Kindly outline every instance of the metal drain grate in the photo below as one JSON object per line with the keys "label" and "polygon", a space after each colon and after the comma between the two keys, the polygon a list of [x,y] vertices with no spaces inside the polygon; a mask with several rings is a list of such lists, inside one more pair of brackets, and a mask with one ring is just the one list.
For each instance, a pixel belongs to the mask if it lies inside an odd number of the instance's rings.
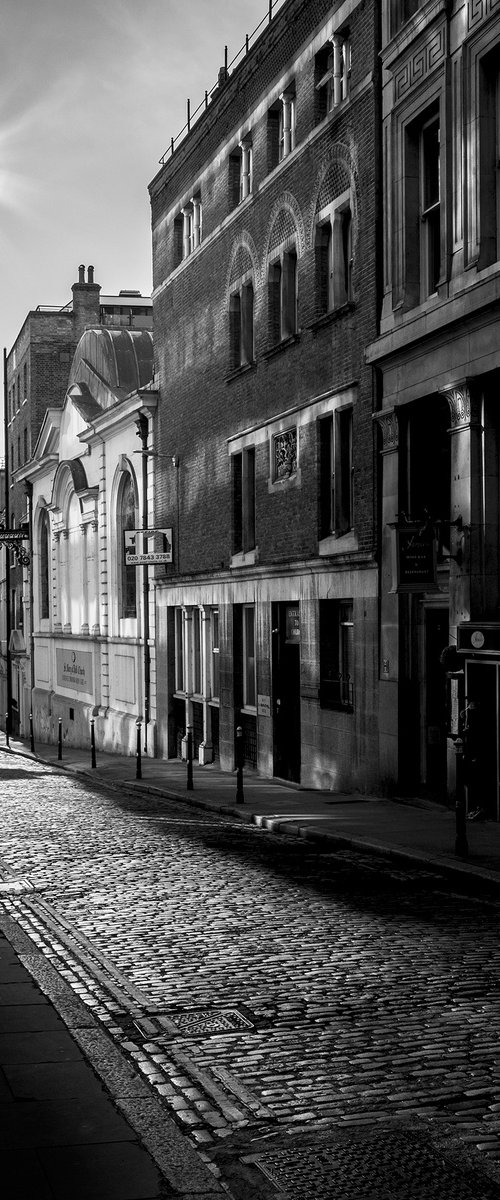
{"label": "metal drain grate", "polygon": [[144,1041],[152,1041],[168,1036],[196,1037],[214,1034],[235,1033],[255,1029],[255,1022],[236,1009],[214,1010],[194,1010],[189,1011],[147,1014],[120,1014],[115,1017],[115,1023],[127,1037]]}
{"label": "metal drain grate", "polygon": [[254,1028],[253,1023],[245,1017],[237,1010],[225,1010],[219,1012],[212,1010],[188,1013],[172,1014],[171,1019],[183,1035],[196,1035],[213,1033],[236,1032]]}
{"label": "metal drain grate", "polygon": [[243,1160],[247,1163],[252,1162],[287,1200],[443,1200],[448,1197],[458,1200],[494,1200],[498,1195],[498,1187],[474,1172],[454,1165],[422,1140],[404,1132],[391,1132],[376,1130],[368,1136],[343,1138],[337,1145],[319,1145],[296,1149],[282,1149]]}

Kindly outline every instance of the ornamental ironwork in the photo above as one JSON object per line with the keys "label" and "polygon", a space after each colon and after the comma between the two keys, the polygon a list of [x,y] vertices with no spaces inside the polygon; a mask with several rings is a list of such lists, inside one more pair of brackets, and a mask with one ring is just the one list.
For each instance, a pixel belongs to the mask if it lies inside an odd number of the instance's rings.
{"label": "ornamental ironwork", "polygon": [[274,479],[279,480],[288,478],[297,471],[297,429],[292,429],[274,436]]}

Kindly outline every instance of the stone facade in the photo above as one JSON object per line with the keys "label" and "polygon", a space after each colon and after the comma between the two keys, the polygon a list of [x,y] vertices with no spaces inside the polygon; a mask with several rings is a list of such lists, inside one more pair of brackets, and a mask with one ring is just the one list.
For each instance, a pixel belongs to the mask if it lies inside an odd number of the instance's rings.
{"label": "stone facade", "polygon": [[[499,515],[498,404],[500,357],[498,337],[500,258],[500,187],[498,171],[499,114],[500,8],[495,2],[429,0],[425,3],[383,3],[383,48],[384,291],[380,334],[367,351],[379,379],[379,438],[382,511],[380,750],[383,775],[400,785],[425,784],[431,793],[443,797],[454,789],[454,740],[468,728],[470,705],[480,705],[482,716],[483,807],[498,820],[498,654],[494,651],[495,627],[499,619],[498,558]],[[410,520],[433,532],[438,554],[434,582],[405,591],[395,585],[394,528]],[[479,626],[478,648],[471,644],[471,632]],[[441,654],[449,646],[459,650],[458,656]],[[478,803],[470,788],[469,805]]]}
{"label": "stone facade", "polygon": [[246,763],[263,774],[330,789],[372,786],[378,777],[377,699],[377,569],[375,561],[372,376],[363,348],[376,335],[378,244],[378,59],[376,4],[288,0],[230,76],[223,71],[205,112],[151,182],[156,377],[159,389],[157,444],[166,464],[157,484],[157,521],[174,529],[174,561],[157,575],[158,745],[165,757],[185,752],[187,727],[191,725],[198,760],[234,768],[235,728],[242,727]]}

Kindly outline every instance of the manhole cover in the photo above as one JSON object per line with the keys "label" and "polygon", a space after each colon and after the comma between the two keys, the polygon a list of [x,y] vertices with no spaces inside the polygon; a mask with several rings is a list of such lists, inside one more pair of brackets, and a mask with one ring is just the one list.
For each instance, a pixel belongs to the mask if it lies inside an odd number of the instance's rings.
{"label": "manhole cover", "polygon": [[463,1166],[459,1168],[422,1140],[407,1133],[376,1130],[367,1135],[342,1136],[338,1144],[318,1145],[292,1149],[281,1149],[242,1160],[254,1164],[266,1178],[288,1200],[448,1200],[494,1200],[499,1195],[497,1186]]}
{"label": "manhole cover", "polygon": [[176,1027],[184,1034],[196,1035],[213,1033],[236,1032],[253,1028],[253,1023],[236,1010],[226,1010],[218,1012],[209,1010],[178,1014],[173,1014],[171,1018]]}

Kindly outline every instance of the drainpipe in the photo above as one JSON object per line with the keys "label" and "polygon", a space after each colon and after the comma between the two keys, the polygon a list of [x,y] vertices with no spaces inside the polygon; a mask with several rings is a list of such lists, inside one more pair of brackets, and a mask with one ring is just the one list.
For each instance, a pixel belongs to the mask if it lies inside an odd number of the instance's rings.
{"label": "drainpipe", "polygon": [[[143,572],[143,601],[144,619],[143,623],[144,645],[144,752],[147,753],[147,734],[150,717],[150,659],[149,636],[149,569],[146,563],[142,568]],[[149,426],[147,417],[143,414],[139,414],[136,422],[138,435],[142,444],[142,482],[143,518],[142,525],[144,529],[148,529],[147,464],[147,446]],[[145,550],[145,540],[142,538],[142,549]]]}
{"label": "drainpipe", "polygon": [[[11,630],[10,589],[10,548],[6,542],[5,547],[6,619],[6,703],[7,707],[6,716],[6,739],[8,744],[11,728],[12,694],[12,669],[10,644]],[[7,531],[10,527],[10,499],[9,490],[10,486],[9,471],[8,411],[7,364],[7,351],[4,347],[4,432],[5,454],[5,471],[4,475],[5,491],[5,526]]]}

